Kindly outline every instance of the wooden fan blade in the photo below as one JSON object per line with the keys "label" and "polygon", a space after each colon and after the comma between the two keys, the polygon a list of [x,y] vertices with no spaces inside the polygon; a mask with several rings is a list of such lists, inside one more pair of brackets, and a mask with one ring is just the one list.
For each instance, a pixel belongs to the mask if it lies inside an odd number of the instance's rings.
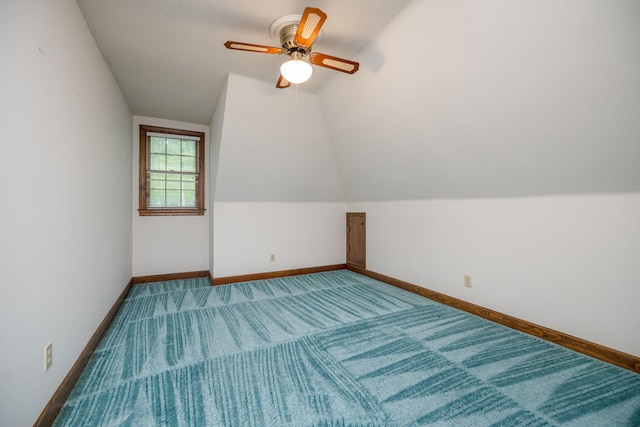
{"label": "wooden fan blade", "polygon": [[272,54],[279,54],[284,52],[284,49],[276,47],[244,43],[233,41],[227,41],[224,45],[226,48],[234,50],[238,50],[254,52]]}
{"label": "wooden fan blade", "polygon": [[276,85],[277,88],[283,89],[291,86],[291,83],[285,79],[282,75],[280,75]]}
{"label": "wooden fan blade", "polygon": [[299,24],[296,34],[293,41],[304,48],[309,48],[312,44],[326,19],[327,15],[324,12],[317,8],[306,7],[304,11]]}
{"label": "wooden fan blade", "polygon": [[316,52],[312,52],[308,57],[309,61],[313,64],[316,65],[351,74],[355,73],[359,68],[359,63],[352,61]]}

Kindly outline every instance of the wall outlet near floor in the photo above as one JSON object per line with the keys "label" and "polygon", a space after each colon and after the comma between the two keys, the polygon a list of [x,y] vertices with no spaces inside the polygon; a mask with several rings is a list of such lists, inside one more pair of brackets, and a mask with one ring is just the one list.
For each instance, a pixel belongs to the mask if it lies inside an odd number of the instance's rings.
{"label": "wall outlet near floor", "polygon": [[44,371],[47,372],[51,366],[52,364],[52,343],[50,342],[45,346],[44,351]]}
{"label": "wall outlet near floor", "polygon": [[472,288],[472,284],[471,277],[470,275],[464,275],[464,286],[468,288]]}
{"label": "wall outlet near floor", "polygon": [[275,262],[275,254],[271,253],[273,254],[270,254],[270,260],[271,262]]}

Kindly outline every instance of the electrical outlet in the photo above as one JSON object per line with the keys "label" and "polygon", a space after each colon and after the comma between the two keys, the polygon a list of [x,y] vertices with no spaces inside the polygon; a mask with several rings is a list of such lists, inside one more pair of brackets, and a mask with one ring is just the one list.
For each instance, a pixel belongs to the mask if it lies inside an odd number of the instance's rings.
{"label": "electrical outlet", "polygon": [[50,342],[45,346],[44,351],[44,371],[47,372],[51,366],[52,364],[52,343]]}
{"label": "electrical outlet", "polygon": [[270,260],[271,262],[275,262],[275,254],[270,254]]}
{"label": "electrical outlet", "polygon": [[464,286],[468,288],[472,288],[472,284],[471,277],[470,275],[464,275]]}

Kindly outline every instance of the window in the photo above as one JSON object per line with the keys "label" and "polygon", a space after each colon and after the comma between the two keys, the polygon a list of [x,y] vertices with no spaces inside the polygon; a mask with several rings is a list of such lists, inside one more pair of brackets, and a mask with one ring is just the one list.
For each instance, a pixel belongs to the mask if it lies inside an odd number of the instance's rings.
{"label": "window", "polygon": [[140,125],[139,210],[140,216],[161,215],[204,215],[204,201],[204,132],[198,132]]}

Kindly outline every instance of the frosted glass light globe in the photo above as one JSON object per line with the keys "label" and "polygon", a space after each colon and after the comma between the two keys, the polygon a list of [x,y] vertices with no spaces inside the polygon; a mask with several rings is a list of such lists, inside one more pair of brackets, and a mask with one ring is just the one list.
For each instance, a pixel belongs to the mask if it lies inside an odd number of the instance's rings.
{"label": "frosted glass light globe", "polygon": [[281,65],[281,73],[284,78],[291,83],[296,84],[304,83],[311,77],[312,73],[312,68],[310,64],[305,61],[297,59],[291,59]]}

